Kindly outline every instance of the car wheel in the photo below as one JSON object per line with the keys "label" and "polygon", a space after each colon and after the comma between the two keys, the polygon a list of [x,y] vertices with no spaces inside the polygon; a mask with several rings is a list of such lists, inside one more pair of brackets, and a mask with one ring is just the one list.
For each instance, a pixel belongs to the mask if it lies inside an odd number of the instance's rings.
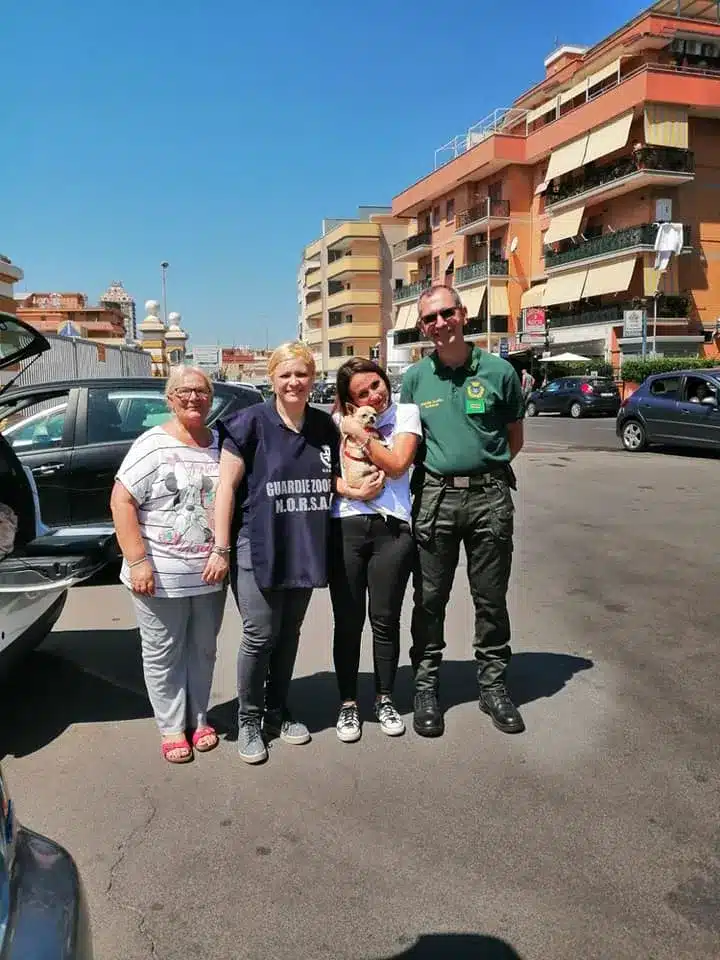
{"label": "car wheel", "polygon": [[626,422],[623,426],[621,432],[621,437],[624,448],[630,452],[640,452],[647,448],[648,443],[646,430],[642,424],[637,420],[632,419]]}
{"label": "car wheel", "polygon": [[529,417],[533,417],[537,416],[538,412],[536,404],[530,400],[526,407],[526,415]]}
{"label": "car wheel", "polygon": [[581,404],[577,401],[572,403],[569,411],[572,418],[577,419],[582,417],[583,413],[583,408]]}

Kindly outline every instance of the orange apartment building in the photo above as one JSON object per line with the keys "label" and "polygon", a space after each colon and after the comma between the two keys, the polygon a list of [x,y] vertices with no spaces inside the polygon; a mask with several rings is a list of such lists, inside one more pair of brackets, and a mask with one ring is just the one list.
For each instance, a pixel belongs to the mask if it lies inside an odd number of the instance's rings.
{"label": "orange apartment building", "polygon": [[[417,232],[394,247],[394,261],[408,265],[409,279],[394,291],[393,351],[410,363],[424,347],[415,328],[419,292],[433,281],[454,284],[469,310],[468,338],[490,349],[514,352],[570,351],[619,364],[623,356],[640,353],[642,339],[634,329],[624,336],[623,314],[628,308],[648,311],[648,348],[665,355],[719,355],[720,326],[720,6],[707,0],[662,0],[592,48],[562,46],[545,60],[545,78],[508,108],[499,110],[436,152],[435,170],[393,199],[392,214],[417,219]],[[664,272],[654,270],[658,230],[681,239]],[[683,230],[659,226],[666,221]]]}
{"label": "orange apartment building", "polygon": [[108,345],[120,345],[126,342],[126,319],[119,305],[89,305],[87,296],[82,293],[37,293],[17,294],[17,316],[43,333],[59,333],[69,325],[73,335]]}
{"label": "orange apartment building", "polygon": [[298,333],[314,353],[318,375],[331,378],[347,357],[376,355],[385,360],[385,336],[392,327],[394,285],[407,280],[407,269],[403,263],[393,261],[392,248],[408,234],[410,220],[393,218],[388,207],[360,207],[358,218],[349,220],[325,220],[321,237],[305,247],[298,275]]}

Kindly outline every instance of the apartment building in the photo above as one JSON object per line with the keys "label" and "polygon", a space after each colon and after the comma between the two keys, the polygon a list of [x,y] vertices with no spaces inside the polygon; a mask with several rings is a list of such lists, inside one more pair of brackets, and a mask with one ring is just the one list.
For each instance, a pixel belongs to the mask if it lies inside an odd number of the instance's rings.
{"label": "apartment building", "polygon": [[[620,364],[622,357],[642,351],[642,335],[624,311],[646,311],[648,347],[664,355],[717,355],[720,336],[720,78],[720,4],[693,0],[661,0],[592,48],[563,46],[546,58],[544,78],[509,108],[500,109],[436,151],[433,171],[393,199],[392,214],[416,219],[417,231],[394,247],[393,261],[409,266],[408,282],[394,290],[393,347],[411,362],[423,347],[415,327],[419,293],[432,282],[450,282],[460,291],[469,313],[468,339],[499,352],[570,351]],[[665,249],[666,269],[656,270],[656,244]]]}
{"label": "apartment building", "polygon": [[393,326],[393,287],[407,282],[408,272],[405,263],[393,260],[392,249],[416,227],[411,219],[393,217],[388,207],[361,207],[355,220],[324,220],[321,237],[305,247],[298,275],[298,333],[313,351],[319,376],[331,378],[349,356],[376,356],[386,363],[385,335]]}
{"label": "apartment building", "polygon": [[16,283],[23,279],[24,275],[22,269],[13,263],[10,258],[0,253],[0,311],[10,313],[16,313],[17,302],[14,287]]}

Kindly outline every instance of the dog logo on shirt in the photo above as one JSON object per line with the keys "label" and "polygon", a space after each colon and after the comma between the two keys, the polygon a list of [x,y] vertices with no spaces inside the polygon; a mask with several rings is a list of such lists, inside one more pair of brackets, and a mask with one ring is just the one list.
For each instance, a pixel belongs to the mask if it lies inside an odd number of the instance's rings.
{"label": "dog logo on shirt", "polygon": [[330,473],[332,469],[332,453],[330,445],[323,444],[320,449],[320,459],[323,466],[323,473]]}

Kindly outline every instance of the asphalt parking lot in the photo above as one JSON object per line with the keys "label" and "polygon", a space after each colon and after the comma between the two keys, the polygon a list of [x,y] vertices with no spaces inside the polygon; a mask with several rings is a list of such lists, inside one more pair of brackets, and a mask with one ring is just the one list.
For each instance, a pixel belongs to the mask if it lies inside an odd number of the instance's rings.
{"label": "asphalt parking lot", "polygon": [[[448,733],[431,742],[412,734],[389,741],[369,718],[371,664],[367,644],[363,656],[365,728],[359,744],[339,744],[333,731],[337,701],[330,654],[332,624],[326,591],[316,592],[305,628],[293,692],[294,707],[314,732],[308,747],[273,746],[268,764],[253,770],[234,756],[234,656],[241,625],[231,601],[227,608],[213,693],[213,717],[224,733],[220,749],[183,768],[163,763],[145,695],[130,602],[120,585],[76,588],[54,633],[0,688],[0,753],[23,822],[67,845],[79,863],[89,893],[98,960],[209,958],[305,958],[474,957],[482,960],[705,959],[720,956],[720,788],[716,464],[713,458],[615,454],[574,444],[538,451],[553,442],[553,418],[528,424],[529,444],[518,465],[517,548],[511,598],[515,637],[511,684],[529,727],[526,734],[513,738],[497,733],[477,708],[469,641],[471,605],[462,569],[454,587],[442,686]],[[397,698],[404,714],[411,710],[406,607],[404,648]],[[604,437],[613,421],[579,421],[581,436]]]}

